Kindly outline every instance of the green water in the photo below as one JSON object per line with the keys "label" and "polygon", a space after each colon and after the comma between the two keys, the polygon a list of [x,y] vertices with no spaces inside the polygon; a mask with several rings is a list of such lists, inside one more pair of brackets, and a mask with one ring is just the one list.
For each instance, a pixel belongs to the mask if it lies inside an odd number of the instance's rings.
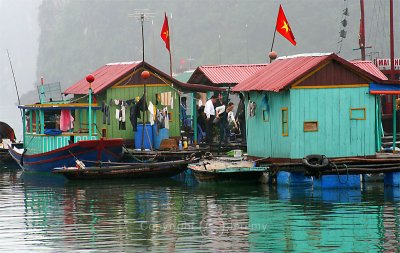
{"label": "green water", "polygon": [[391,252],[399,252],[399,212],[400,188],[384,188],[381,183],[370,184],[359,190],[342,190],[318,191],[311,188],[276,188],[265,185],[217,184],[198,184],[188,175],[179,179],[147,180],[134,181],[130,180],[88,182],[69,182],[62,177],[45,174],[27,174],[11,168],[2,168],[0,174],[0,251],[37,252],[209,252]]}

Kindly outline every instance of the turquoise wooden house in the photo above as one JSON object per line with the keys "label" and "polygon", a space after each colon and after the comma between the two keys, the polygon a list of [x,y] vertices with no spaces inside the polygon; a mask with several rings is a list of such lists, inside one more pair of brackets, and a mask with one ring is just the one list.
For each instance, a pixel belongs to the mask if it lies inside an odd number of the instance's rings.
{"label": "turquoise wooden house", "polygon": [[246,100],[247,151],[250,156],[283,159],[298,159],[311,154],[321,154],[331,157],[342,157],[373,156],[380,147],[381,120],[380,115],[380,101],[379,96],[370,94],[370,84],[374,82],[381,82],[387,78],[370,62],[360,62],[352,63],[334,54],[314,54],[279,58],[255,74],[234,87],[232,91],[243,92]]}
{"label": "turquoise wooden house", "polygon": [[[94,116],[97,120],[97,125],[93,132],[96,132],[103,137],[112,138],[124,138],[128,143],[134,140],[134,133],[130,118],[132,107],[131,103],[137,103],[144,93],[144,87],[146,84],[146,96],[147,106],[151,102],[155,109],[161,110],[167,108],[169,117],[169,137],[180,137],[179,97],[182,92],[203,92],[214,89],[218,91],[218,88],[181,82],[173,78],[167,74],[147,63],[139,61],[140,62],[124,62],[107,64],[101,67],[91,74],[96,78],[91,85],[95,99],[102,110],[96,111]],[[88,82],[83,78],[65,90],[64,94],[73,94],[76,99],[87,102]],[[117,117],[116,113],[122,109],[121,100],[128,103],[125,107],[125,116],[124,124],[121,124],[121,120]],[[75,129],[84,127],[83,123],[86,115],[77,113],[75,121]],[[147,79],[142,78],[141,74],[144,70],[149,71],[150,75]],[[136,120],[138,124],[142,123],[142,116]],[[149,117],[144,120],[149,123]]]}

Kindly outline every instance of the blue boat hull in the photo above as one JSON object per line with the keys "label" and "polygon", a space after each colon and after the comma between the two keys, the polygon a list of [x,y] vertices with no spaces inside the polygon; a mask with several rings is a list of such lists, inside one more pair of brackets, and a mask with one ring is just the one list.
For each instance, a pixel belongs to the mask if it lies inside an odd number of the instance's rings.
{"label": "blue boat hull", "polygon": [[122,151],[123,139],[99,139],[101,140],[80,141],[62,148],[39,154],[33,154],[31,155],[22,153],[10,148],[9,151],[12,157],[20,166],[22,168],[27,171],[40,172],[51,172],[54,168],[66,166],[66,167],[75,166],[76,159],[82,160],[86,166],[94,166],[99,162],[104,162],[109,161],[114,162],[120,160],[122,156]]}

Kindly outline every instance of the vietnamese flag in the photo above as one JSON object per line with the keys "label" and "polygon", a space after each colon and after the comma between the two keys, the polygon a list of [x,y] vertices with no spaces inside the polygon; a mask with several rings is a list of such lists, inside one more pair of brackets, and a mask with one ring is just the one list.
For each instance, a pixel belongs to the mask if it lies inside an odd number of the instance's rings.
{"label": "vietnamese flag", "polygon": [[165,43],[167,49],[170,51],[170,40],[169,31],[168,20],[165,12],[165,17],[161,32],[161,34],[160,34],[162,39]]}
{"label": "vietnamese flag", "polygon": [[284,37],[288,40],[294,45],[296,45],[296,42],[293,34],[289,24],[283,10],[282,6],[280,5],[277,19],[276,26],[276,30]]}

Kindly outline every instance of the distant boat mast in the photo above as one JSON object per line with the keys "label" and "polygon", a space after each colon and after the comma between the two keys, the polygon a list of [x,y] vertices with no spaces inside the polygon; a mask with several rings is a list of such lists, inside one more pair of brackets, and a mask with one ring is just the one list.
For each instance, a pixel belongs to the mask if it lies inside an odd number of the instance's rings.
{"label": "distant boat mast", "polygon": [[365,41],[365,29],[364,12],[364,0],[360,0],[361,17],[360,18],[360,32],[359,45],[361,52],[361,58],[363,61],[366,60]]}
{"label": "distant boat mast", "polygon": [[390,79],[393,80],[395,79],[394,58],[394,30],[393,25],[394,27],[393,12],[393,0],[390,0],[390,56],[391,64],[390,75]]}

